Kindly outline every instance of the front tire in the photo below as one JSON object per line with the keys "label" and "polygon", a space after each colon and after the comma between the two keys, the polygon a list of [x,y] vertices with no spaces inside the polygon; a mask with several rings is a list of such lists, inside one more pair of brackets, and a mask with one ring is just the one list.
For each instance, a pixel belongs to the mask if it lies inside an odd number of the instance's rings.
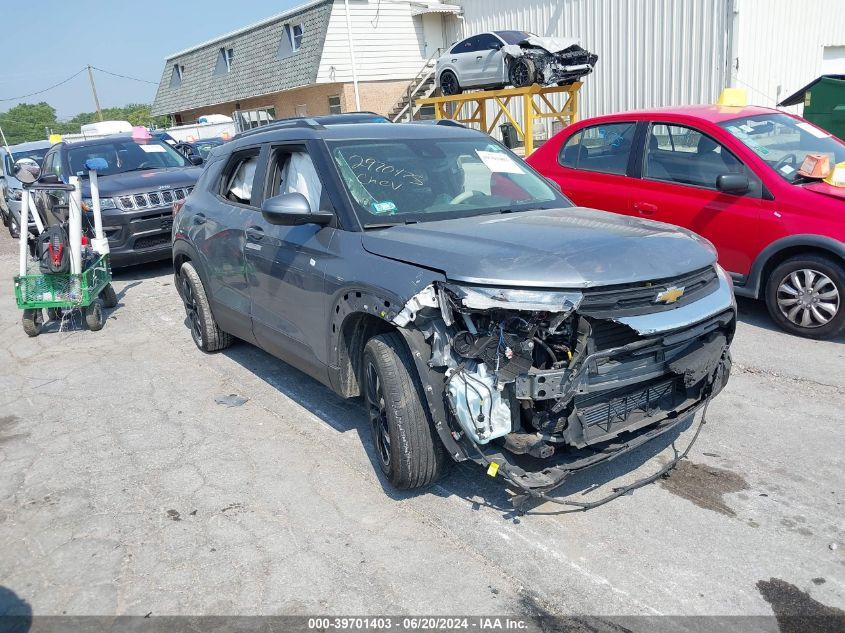
{"label": "front tire", "polygon": [[200,350],[207,353],[219,351],[230,346],[232,342],[231,335],[221,330],[214,319],[202,281],[192,263],[186,262],[180,267],[180,294],[183,300],[193,340]]}
{"label": "front tire", "polygon": [[39,335],[42,329],[43,323],[43,315],[41,309],[24,309],[22,317],[22,325],[25,332],[29,337],[35,337]]}
{"label": "front tire", "polygon": [[510,65],[509,76],[511,84],[517,88],[527,87],[533,85],[536,81],[536,70],[534,62],[529,58],[523,56],[513,60]]}
{"label": "front tire", "polygon": [[845,329],[845,270],[841,264],[829,258],[812,254],[806,254],[787,259],[775,268],[768,277],[765,293],[766,304],[771,317],[781,328],[790,333],[808,338],[823,339],[834,337]]}
{"label": "front tire", "polygon": [[396,489],[411,489],[427,485],[439,479],[446,471],[449,459],[429,417],[424,401],[418,375],[403,338],[396,332],[376,336],[365,345],[363,361],[363,375],[364,397],[371,425],[376,456],[382,471]]}

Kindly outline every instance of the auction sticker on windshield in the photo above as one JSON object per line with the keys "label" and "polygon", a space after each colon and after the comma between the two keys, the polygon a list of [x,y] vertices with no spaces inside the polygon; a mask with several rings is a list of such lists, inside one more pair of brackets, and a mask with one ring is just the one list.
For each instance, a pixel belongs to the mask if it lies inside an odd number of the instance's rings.
{"label": "auction sticker on windshield", "polygon": [[491,172],[498,173],[507,173],[522,174],[526,172],[513,160],[507,155],[503,153],[480,150],[476,150],[477,155],[481,159]]}
{"label": "auction sticker on windshield", "polygon": [[144,152],[151,153],[165,153],[166,149],[162,146],[158,145],[138,145]]}

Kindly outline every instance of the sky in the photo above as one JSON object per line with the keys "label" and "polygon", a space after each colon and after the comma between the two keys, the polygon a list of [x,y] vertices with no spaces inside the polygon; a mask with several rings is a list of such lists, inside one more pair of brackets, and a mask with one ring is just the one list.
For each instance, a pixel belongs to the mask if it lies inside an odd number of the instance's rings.
{"label": "sky", "polygon": [[[129,3],[124,0],[46,0],[36,3],[7,1],[0,11],[3,27],[3,61],[0,65],[0,100],[39,91],[63,80],[89,65],[105,70],[154,82],[146,83],[119,78],[93,71],[101,107],[115,107],[133,103],[152,103],[167,55],[282,12],[305,0],[248,0],[237,2],[218,0],[146,0]],[[0,112],[8,110],[19,102],[34,103],[45,101],[56,108],[59,119],[68,119],[81,112],[93,112],[95,108],[86,71],[67,83],[45,93],[13,101],[0,101]]]}

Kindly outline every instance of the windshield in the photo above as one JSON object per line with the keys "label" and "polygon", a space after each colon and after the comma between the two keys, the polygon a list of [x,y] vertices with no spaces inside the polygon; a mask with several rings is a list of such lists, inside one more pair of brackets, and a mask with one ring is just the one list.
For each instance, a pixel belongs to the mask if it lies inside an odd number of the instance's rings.
{"label": "windshield", "polygon": [[494,142],[474,138],[470,139],[409,139],[338,142],[330,144],[332,155],[343,181],[353,200],[362,225],[371,227],[410,222],[420,222],[492,213],[571,205],[524,163],[507,152]]}
{"label": "windshield", "polygon": [[754,152],[781,177],[790,182],[794,182],[802,178],[797,172],[807,154],[821,154],[829,156],[831,168],[837,163],[845,161],[845,145],[829,134],[807,122],[780,113],[738,118],[720,124],[724,128]]}
{"label": "windshield", "polygon": [[522,31],[496,31],[495,33],[507,44],[513,45],[518,44],[522,41],[528,38],[532,34]]}
{"label": "windshield", "polygon": [[103,158],[107,163],[109,168],[98,171],[99,175],[110,175],[132,171],[173,167],[183,167],[188,165],[187,160],[178,152],[165,143],[153,140],[142,143],[137,143],[129,139],[80,147],[71,147],[67,150],[70,173],[79,176],[87,176],[88,172],[85,166],[86,160],[94,158]]}
{"label": "windshield", "polygon": [[197,153],[205,160],[214,148],[219,146],[223,144],[223,140],[205,140],[196,142],[193,146]]}

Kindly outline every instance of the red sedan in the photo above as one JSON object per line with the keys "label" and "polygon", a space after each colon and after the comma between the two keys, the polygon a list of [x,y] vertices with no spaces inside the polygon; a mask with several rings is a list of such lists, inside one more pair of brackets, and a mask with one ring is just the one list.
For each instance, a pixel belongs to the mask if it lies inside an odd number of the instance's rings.
{"label": "red sedan", "polygon": [[830,338],[845,329],[845,188],[797,174],[807,154],[827,154],[831,166],[845,161],[845,143],[798,117],[763,107],[727,107],[714,105],[667,108],[597,117],[568,126],[526,159],[534,168],[558,183],[575,204],[656,220],[686,227],[709,239],[717,249],[721,266],[732,273],[736,295],[765,299],[772,318],[787,332],[815,338]]}

